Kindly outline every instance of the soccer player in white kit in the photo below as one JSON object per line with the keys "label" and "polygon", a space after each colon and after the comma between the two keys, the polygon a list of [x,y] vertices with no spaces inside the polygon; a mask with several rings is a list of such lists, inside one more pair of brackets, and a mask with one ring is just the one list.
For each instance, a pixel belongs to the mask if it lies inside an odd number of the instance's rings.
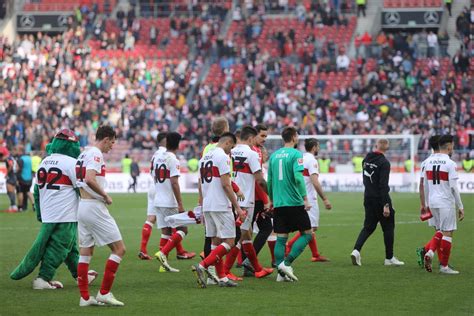
{"label": "soccer player in white kit", "polygon": [[174,272],[179,272],[179,270],[172,268],[167,261],[167,257],[171,250],[175,248],[177,244],[181,242],[187,233],[187,227],[177,227],[176,231],[172,234],[172,229],[165,220],[165,217],[174,215],[185,212],[183,205],[179,183],[180,171],[180,163],[176,156],[181,138],[180,133],[172,132],[166,136],[166,151],[154,156],[154,175],[155,191],[154,210],[157,220],[157,227],[162,230],[162,235],[171,236],[158,252],[155,255],[167,271]]}
{"label": "soccer player in white kit", "polygon": [[426,162],[424,172],[424,184],[429,206],[433,216],[433,221],[437,231],[430,242],[430,246],[424,258],[424,263],[425,267],[428,272],[432,272],[432,260],[435,252],[438,250],[438,255],[440,262],[440,273],[451,274],[459,274],[459,272],[453,269],[448,265],[451,249],[453,232],[457,229],[456,216],[458,210],[459,221],[464,219],[464,209],[457,186],[458,175],[456,169],[456,163],[449,158],[453,151],[454,139],[452,135],[442,135],[439,140],[439,145],[440,149],[439,153],[431,155]]}
{"label": "soccer player in white kit", "polygon": [[[154,185],[151,185],[148,191],[147,198],[147,218],[142,228],[142,234],[140,251],[138,257],[142,260],[150,260],[151,258],[148,254],[147,249],[147,245],[152,232],[153,226],[157,221],[154,203],[156,194],[156,190]],[[153,179],[155,178],[154,161],[156,156],[166,151],[166,140],[167,132],[162,131],[158,134],[157,139],[159,146],[158,150],[154,154],[151,161],[150,173]],[[176,246],[177,259],[191,259],[195,256],[195,252],[187,252],[180,241]],[[160,241],[160,249],[165,246],[168,241],[171,237],[171,235],[166,235],[162,234]],[[166,269],[160,267],[160,272],[166,272]],[[175,229],[171,232],[174,233]]]}
{"label": "soccer player in white kit", "polygon": [[[108,153],[112,148],[116,140],[116,134],[113,128],[109,126],[101,126],[97,129],[95,146],[89,147],[79,156],[77,164],[78,177],[78,185],[81,195],[78,211],[80,254],[78,268],[78,283],[81,295],[80,306],[89,306],[95,301],[112,306],[124,306],[124,303],[117,300],[110,291],[120,263],[125,253],[125,248],[120,231],[115,221],[109,212],[106,206],[112,204],[112,199],[104,190],[106,186],[105,174],[106,170],[103,153]],[[89,293],[87,278],[87,271],[96,245],[101,246],[107,245],[112,252],[107,261],[101,288],[95,299]]]}
{"label": "soccer player in white kit", "polygon": [[241,247],[254,269],[254,273],[255,277],[260,278],[270,275],[274,270],[270,268],[265,268],[260,265],[255,249],[252,242],[252,221],[254,216],[255,202],[255,190],[256,182],[267,194],[266,182],[262,173],[262,169],[259,158],[258,153],[250,148],[254,145],[254,140],[257,135],[257,130],[251,126],[244,126],[240,133],[240,143],[232,149],[231,153],[233,165],[234,176],[234,180],[244,193],[245,199],[239,202],[240,207],[248,212],[245,221],[240,225],[241,233],[241,237],[239,242],[232,251],[235,255],[226,259],[226,273],[230,275],[230,270],[236,258],[236,251],[240,252]]}
{"label": "soccer player in white kit", "polygon": [[200,161],[200,171],[202,202],[206,232],[206,237],[212,238],[211,253],[199,263],[192,266],[192,270],[196,277],[199,288],[206,288],[206,271],[209,266],[214,265],[219,279],[219,286],[226,287],[238,285],[228,279],[225,273],[223,258],[230,250],[234,246],[236,233],[236,229],[234,215],[232,211],[232,205],[236,213],[242,221],[245,221],[245,215],[239,205],[231,183],[231,163],[229,155],[236,142],[236,137],[232,133],[226,132],[220,136],[217,146],[204,154]]}
{"label": "soccer player in white kit", "polygon": [[[422,215],[429,211],[428,196],[425,191],[424,180],[424,176],[425,166],[428,160],[430,159],[431,155],[439,153],[439,135],[433,135],[429,140],[429,144],[432,150],[432,154],[420,164],[420,168],[421,167],[419,188],[420,204],[421,204],[420,211],[421,215]],[[424,267],[424,258],[425,254],[429,251],[431,240],[424,246],[416,249],[417,256],[417,260],[420,267]],[[433,227],[436,229],[435,224],[433,218],[429,218],[428,221],[428,226]],[[442,235],[438,238],[441,239]]]}
{"label": "soccer player in white kit", "polygon": [[[155,191],[155,186],[151,185],[147,194],[147,217],[145,222],[142,228],[142,235],[140,251],[138,257],[142,260],[150,260],[151,258],[148,254],[147,249],[147,245],[150,238],[152,232],[153,226],[156,222],[156,214],[154,209]],[[156,156],[161,154],[162,152],[166,152],[166,140],[167,132],[160,132],[157,137],[157,140],[159,148],[155,152],[151,160],[150,173],[153,179],[154,177],[154,161]]]}
{"label": "soccer player in white kit", "polygon": [[[322,199],[326,209],[331,210],[332,206],[329,200],[325,195],[319,181],[319,165],[316,157],[318,154],[320,147],[319,141],[314,138],[305,139],[305,149],[306,151],[303,155],[303,159],[304,169],[303,173],[307,194],[308,201],[311,205],[311,209],[308,213],[310,219],[312,230],[312,237],[308,245],[312,254],[311,262],[327,262],[329,259],[321,255],[318,251],[315,233],[319,226],[320,212],[317,197],[318,195]],[[289,253],[293,244],[301,236],[300,232],[297,232],[290,242],[288,242],[286,252]]]}

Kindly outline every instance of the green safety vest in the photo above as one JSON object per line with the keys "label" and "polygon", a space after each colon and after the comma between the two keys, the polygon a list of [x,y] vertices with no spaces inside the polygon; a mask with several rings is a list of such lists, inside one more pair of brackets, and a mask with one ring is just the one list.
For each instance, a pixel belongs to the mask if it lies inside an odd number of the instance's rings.
{"label": "green safety vest", "polygon": [[187,165],[190,172],[194,172],[193,173],[198,171],[199,163],[198,159],[194,158],[192,158],[188,161]]}
{"label": "green safety vest", "polygon": [[464,170],[467,172],[471,172],[471,171],[473,167],[473,161],[474,163],[473,159],[466,160],[466,159],[462,161],[462,165]]}
{"label": "green safety vest", "polygon": [[330,167],[331,159],[327,158],[328,159],[318,159],[319,165],[319,169],[320,173],[329,173],[330,169]]}
{"label": "green safety vest", "polygon": [[359,5],[365,5],[366,4],[366,0],[356,0],[356,4]]}
{"label": "green safety vest", "polygon": [[359,173],[363,171],[363,167],[362,165],[364,157],[356,156],[352,158],[352,162],[354,167],[354,172]]}
{"label": "green safety vest", "polygon": [[32,168],[32,172],[36,173],[38,169],[42,159],[38,156],[36,155],[31,158]]}
{"label": "green safety vest", "polygon": [[411,172],[412,165],[412,161],[409,159],[407,160],[406,160],[404,164],[405,168],[406,173],[407,172]]}
{"label": "green safety vest", "polygon": [[128,174],[130,173],[130,168],[132,163],[132,159],[130,158],[123,158],[121,162],[122,166],[122,172]]}

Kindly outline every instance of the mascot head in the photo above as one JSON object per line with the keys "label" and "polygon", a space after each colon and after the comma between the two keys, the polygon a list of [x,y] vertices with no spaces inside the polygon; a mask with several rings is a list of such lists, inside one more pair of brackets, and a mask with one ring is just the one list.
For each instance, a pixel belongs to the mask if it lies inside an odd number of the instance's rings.
{"label": "mascot head", "polygon": [[66,155],[75,159],[77,159],[80,154],[80,147],[78,139],[74,132],[68,129],[63,129],[56,134],[53,139],[51,143],[47,144],[46,149],[47,154],[49,155],[54,153]]}

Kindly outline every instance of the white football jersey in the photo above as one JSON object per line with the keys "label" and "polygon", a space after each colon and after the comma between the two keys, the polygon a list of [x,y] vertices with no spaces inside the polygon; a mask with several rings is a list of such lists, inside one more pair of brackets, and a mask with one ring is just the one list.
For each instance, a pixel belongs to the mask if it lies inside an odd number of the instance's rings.
{"label": "white football jersey", "polygon": [[303,174],[306,186],[307,196],[309,202],[317,202],[317,193],[311,181],[311,175],[316,174],[319,176],[319,165],[317,160],[313,154],[306,152],[303,155],[303,161],[304,169]]}
{"label": "white football jersey", "polygon": [[77,186],[76,173],[76,164],[77,160],[68,156],[60,154],[52,154],[44,159],[40,164],[36,176],[36,183],[39,188],[40,207],[42,223],[56,223],[77,222],[77,211],[79,199],[78,193],[74,190]]}
{"label": "white football jersey", "polygon": [[222,186],[221,175],[230,174],[231,172],[231,163],[230,158],[221,147],[216,147],[205,154],[201,159],[199,163],[200,169],[200,177],[203,200],[203,212],[232,211],[231,204]]}
{"label": "white football jersey", "polygon": [[180,165],[176,155],[170,152],[162,151],[159,153],[154,155],[153,162],[153,177],[155,185],[155,193],[154,206],[159,207],[176,208],[178,205],[172,189],[171,178],[180,176]]}
{"label": "white football jersey", "polygon": [[425,185],[427,185],[429,190],[428,205],[432,208],[454,208],[455,203],[455,199],[450,188],[454,186],[454,180],[458,180],[458,175],[456,169],[456,163],[450,159],[450,157],[446,154],[436,153],[438,154],[432,154],[425,162],[423,176]]}
{"label": "white football jersey", "polygon": [[253,174],[261,170],[260,160],[257,152],[253,151],[248,145],[243,144],[239,144],[234,148],[232,149],[231,154],[233,166],[234,177],[234,181],[239,187],[245,196],[244,200],[239,202],[240,207],[253,207],[255,204],[255,179]]}
{"label": "white football jersey", "polygon": [[77,163],[77,171],[78,187],[82,188],[87,192],[93,197],[98,200],[103,201],[103,197],[94,192],[84,181],[87,170],[93,170],[97,172],[96,177],[97,182],[102,189],[105,190],[107,185],[105,177],[106,173],[106,169],[104,160],[102,152],[98,148],[93,146],[94,147],[87,147],[83,153],[79,157]]}

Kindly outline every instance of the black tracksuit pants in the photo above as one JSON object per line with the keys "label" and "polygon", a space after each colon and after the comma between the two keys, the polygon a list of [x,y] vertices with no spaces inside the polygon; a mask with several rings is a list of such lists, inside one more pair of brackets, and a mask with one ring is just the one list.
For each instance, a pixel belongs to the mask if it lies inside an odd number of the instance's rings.
{"label": "black tracksuit pants", "polygon": [[362,229],[355,244],[354,249],[361,251],[364,244],[369,237],[375,230],[379,221],[383,231],[386,259],[391,259],[393,255],[394,235],[395,221],[394,217],[395,213],[394,209],[390,206],[390,216],[386,218],[383,215],[383,209],[384,205],[377,199],[366,199],[364,200],[365,214],[364,226]]}

